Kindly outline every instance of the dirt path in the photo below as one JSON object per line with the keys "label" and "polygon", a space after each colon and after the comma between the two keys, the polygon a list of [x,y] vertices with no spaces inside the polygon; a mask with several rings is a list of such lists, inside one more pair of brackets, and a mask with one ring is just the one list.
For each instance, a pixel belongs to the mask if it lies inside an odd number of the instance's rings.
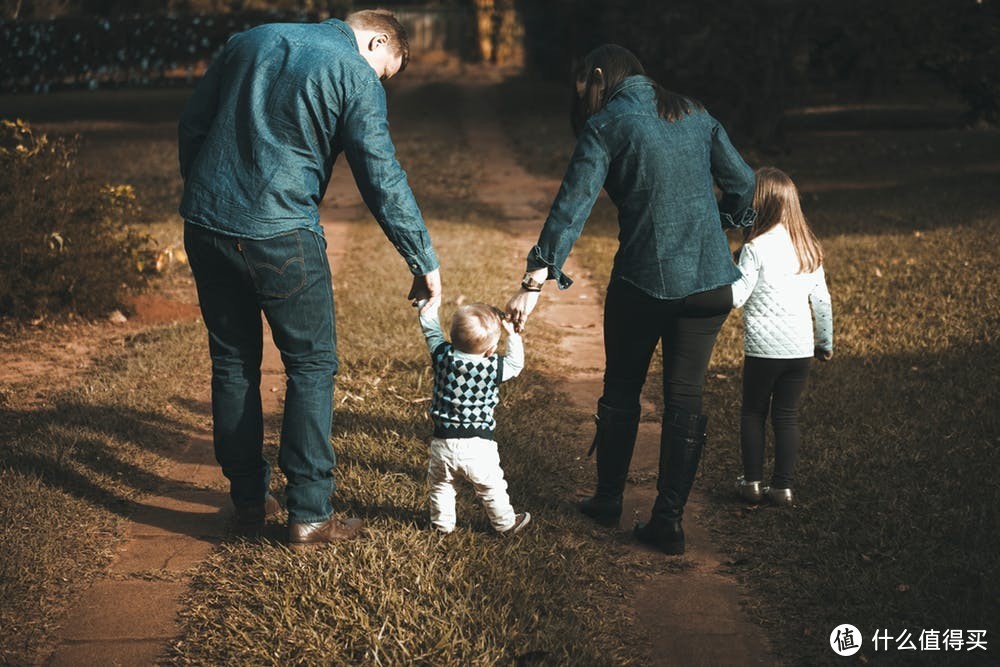
{"label": "dirt path", "polygon": [[[52,667],[91,665],[154,665],[170,643],[181,635],[176,616],[195,569],[227,535],[232,513],[227,483],[213,457],[207,375],[202,392],[191,399],[204,406],[207,427],[189,433],[187,441],[179,446],[157,492],[142,499],[137,511],[133,514],[122,545],[106,577],[95,582],[66,613],[53,641],[58,645],[45,664]],[[362,204],[347,168],[337,168],[329,192],[337,194],[334,202],[325,202],[321,211],[328,244],[328,255],[335,273],[345,253],[350,224],[338,221],[356,218]],[[262,371],[262,401],[266,425],[280,412],[284,394],[284,375],[280,357],[266,330]],[[198,314],[160,297],[148,297],[151,301],[143,306],[158,313],[182,311],[189,317]]]}
{"label": "dirt path", "polygon": [[[633,582],[623,613],[635,618],[638,636],[647,638],[645,665],[774,665],[776,660],[761,629],[747,620],[740,608],[741,588],[721,571],[723,558],[714,548],[700,519],[703,497],[696,488],[687,507],[685,526],[688,549],[678,570]],[[462,103],[470,149],[489,167],[477,190],[481,200],[505,216],[521,258],[534,243],[559,183],[532,176],[519,166],[495,114],[488,87],[465,87]],[[560,327],[566,334],[561,344],[568,358],[574,359],[575,372],[566,377],[553,378],[569,395],[576,414],[581,450],[593,439],[593,413],[602,389],[604,358],[600,293],[571,255],[565,269],[575,280],[572,290],[546,289],[534,316]],[[636,520],[645,520],[654,500],[659,451],[659,422],[657,406],[643,399],[644,419],[641,423],[619,530],[630,531]],[[640,563],[666,557],[635,542],[630,554]],[[621,601],[608,601],[618,607]]]}

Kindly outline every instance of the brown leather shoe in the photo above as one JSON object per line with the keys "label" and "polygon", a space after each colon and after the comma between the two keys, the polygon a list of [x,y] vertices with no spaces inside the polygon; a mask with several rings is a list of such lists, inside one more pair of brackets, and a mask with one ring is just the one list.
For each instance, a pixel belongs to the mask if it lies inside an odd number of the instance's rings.
{"label": "brown leather shoe", "polygon": [[353,539],[358,536],[365,527],[365,522],[359,518],[343,518],[332,516],[327,521],[314,523],[288,523],[288,542],[291,547],[302,547]]}

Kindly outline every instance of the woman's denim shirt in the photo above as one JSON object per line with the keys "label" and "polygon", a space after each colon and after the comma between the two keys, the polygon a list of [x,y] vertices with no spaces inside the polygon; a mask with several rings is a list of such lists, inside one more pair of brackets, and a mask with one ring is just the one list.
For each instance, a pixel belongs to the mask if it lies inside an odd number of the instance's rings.
{"label": "woman's denim shirt", "polygon": [[271,238],[302,227],[322,235],[318,207],[325,193],[335,160],[341,151],[345,153],[365,203],[415,275],[424,275],[439,265],[420,212],[395,153],[388,126],[385,91],[373,68],[361,56],[353,31],[340,20],[311,24],[266,24],[233,36],[201,80],[184,110],[179,127],[179,159],[185,186],[180,211],[185,220],[228,235],[257,239]]}
{"label": "woman's denim shirt", "polygon": [[[671,123],[658,115],[655,88],[645,76],[628,77],[611,94],[605,108],[589,118],[579,137],[567,171],[535,247],[529,253],[527,264],[529,272],[545,267],[563,290],[573,283],[561,270],[603,186],[619,211],[619,247],[614,260],[612,278],[627,281],[657,299],[676,299],[729,284],[740,278],[722,228],[752,225],[755,215],[751,206],[755,183],[754,172],[738,154],[720,123],[701,108]],[[723,194],[717,203],[713,179]]]}

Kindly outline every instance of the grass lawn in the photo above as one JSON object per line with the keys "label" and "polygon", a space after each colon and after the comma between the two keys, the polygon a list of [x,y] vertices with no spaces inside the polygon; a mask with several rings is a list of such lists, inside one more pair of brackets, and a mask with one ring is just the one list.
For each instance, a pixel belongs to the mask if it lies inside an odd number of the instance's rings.
{"label": "grass lawn", "polygon": [[[46,655],[48,638],[65,608],[109,564],[135,502],[159,484],[159,471],[191,427],[204,424],[203,405],[191,403],[191,392],[207,382],[202,370],[189,362],[192,349],[202,351],[201,324],[163,327],[143,334],[124,334],[108,340],[97,362],[77,381],[0,382],[0,484],[4,490],[0,508],[0,540],[4,546],[0,566],[0,626],[0,663],[29,664]],[[4,344],[61,345],[71,336],[89,336],[86,326],[77,324],[74,332],[62,327],[24,334],[14,341],[5,331]]]}
{"label": "grass lawn", "polygon": [[[410,281],[404,264],[373,223],[366,221],[351,236],[351,253],[336,286],[342,368],[338,377],[334,445],[339,456],[337,510],[365,516],[373,526],[371,539],[305,553],[293,553],[280,543],[229,541],[199,570],[183,616],[184,636],[170,651],[174,664],[269,663],[287,664],[526,663],[624,664],[634,656],[623,616],[594,612],[598,602],[620,593],[621,569],[613,566],[621,545],[608,545],[605,534],[583,521],[563,500],[582,482],[570,456],[550,454],[580,444],[566,433],[560,398],[532,362],[553,357],[558,334],[539,325],[528,339],[528,369],[504,389],[497,433],[514,503],[534,514],[531,530],[511,541],[494,534],[470,491],[459,495],[460,530],[445,539],[428,529],[425,480],[426,442],[432,429],[425,413],[430,390],[429,357],[413,312],[404,298]],[[4,660],[27,663],[45,655],[45,639],[76,591],[101,574],[121,534],[131,501],[156,486],[156,472],[186,427],[206,425],[203,405],[194,400],[208,383],[208,361],[201,324],[150,330],[99,353],[95,370],[77,386],[51,390],[52,409],[41,410],[20,398],[29,386],[3,386],[4,438],[14,446],[0,453],[7,489],[19,502],[2,505],[4,539],[14,547],[4,557]],[[512,248],[506,233],[492,225],[488,210],[468,199],[481,166],[455,135],[460,121],[426,113],[454,91],[445,84],[432,84],[393,97],[393,112],[407,119],[394,134],[444,263],[448,298],[441,315],[447,319],[460,299],[503,303],[519,274],[521,248]],[[35,110],[49,131],[82,131],[84,146],[80,164],[120,183],[128,176],[157,187],[138,190],[147,225],[168,240],[179,237],[180,225],[171,209],[177,188],[167,121],[89,118],[83,126],[43,108]],[[55,517],[74,524],[73,539],[25,530],[25,526],[52,525]],[[73,333],[71,325],[53,325],[40,333],[20,332],[56,344]],[[276,473],[273,490],[280,498],[284,480]],[[270,436],[267,453],[275,455],[276,436]],[[123,173],[120,160],[135,157]]]}
{"label": "grass lawn", "polygon": [[[426,446],[432,429],[426,414],[432,381],[427,352],[414,312],[403,298],[410,283],[402,262],[374,224],[367,221],[355,230],[346,263],[335,282],[341,371],[338,375],[334,446],[338,454],[336,509],[369,519],[371,538],[306,553],[291,553],[281,544],[230,543],[201,570],[185,613],[186,636],[171,652],[176,664],[262,663],[297,664],[496,664],[523,663],[622,664],[631,659],[624,620],[593,613],[596,602],[619,584],[605,578],[620,547],[610,547],[563,502],[580,480],[555,452],[579,444],[565,434],[559,394],[545,382],[537,361],[554,356],[557,335],[540,327],[527,339],[527,370],[503,389],[497,437],[513,503],[536,517],[528,531],[512,540],[494,534],[469,489],[459,495],[459,529],[445,538],[429,530],[426,493]],[[447,296],[441,316],[446,323],[459,300],[504,303],[520,262],[507,234],[479,217],[482,210],[465,202],[482,166],[464,149],[456,117],[446,121],[423,112],[456,92],[445,84],[433,84],[391,99],[394,114],[408,121],[394,124],[401,161],[406,165],[442,261]],[[277,475],[274,488],[278,497],[284,481]]]}
{"label": "grass lawn", "polygon": [[[805,210],[824,244],[835,314],[836,356],[830,364],[815,366],[803,411],[804,441],[798,472],[799,506],[787,511],[735,502],[742,346],[740,316],[730,317],[715,349],[707,392],[711,439],[697,485],[708,494],[711,526],[735,573],[753,594],[748,609],[791,665],[829,662],[829,632],[850,621],[866,634],[865,659],[887,664],[909,655],[871,652],[874,631],[987,629],[991,645],[998,617],[998,550],[997,300],[992,242],[1000,228],[996,199],[1000,134],[993,130],[851,128],[827,117],[792,129],[788,155],[747,155],[751,164],[782,166],[802,185]],[[626,617],[597,603],[615,597],[627,575],[615,567],[622,545],[582,520],[564,500],[591,478],[568,463],[581,444],[568,434],[559,388],[546,381],[559,333],[535,323],[526,339],[527,369],[503,389],[497,435],[513,501],[536,519],[515,541],[495,536],[469,491],[459,497],[459,531],[445,538],[428,530],[424,474],[430,372],[415,315],[404,299],[409,282],[403,263],[372,222],[357,224],[336,294],[342,369],[338,377],[334,445],[339,456],[337,510],[366,516],[374,528],[370,539],[309,552],[291,552],[279,543],[230,541],[200,567],[183,615],[185,637],[170,650],[173,664],[509,664],[623,664],[636,657]],[[208,361],[200,323],[109,337],[94,366],[75,381],[0,382],[0,474],[5,492],[0,505],[0,600],[0,662],[29,663],[45,655],[45,641],[65,605],[107,565],[134,500],[157,485],[157,472],[187,428],[204,427]],[[517,279],[522,252],[474,199],[477,174],[486,167],[464,149],[452,84],[438,83],[392,92],[393,134],[443,261],[449,318],[459,297],[502,304]],[[173,125],[183,94],[172,91],[105,100],[116,115],[60,97],[5,99],[2,108],[58,130],[84,133],[80,164],[116,182],[133,182],[145,212],[142,222],[167,245],[180,239]],[[503,85],[506,128],[527,169],[559,178],[571,149],[562,89],[517,81]],[[606,280],[615,248],[615,210],[601,201],[575,251],[600,284]],[[2,330],[3,346],[62,345],[69,336],[89,336],[87,325],[51,323],[39,330]],[[650,577],[670,566],[667,558],[646,565]],[[83,110],[80,122],[66,116],[70,107]]]}
{"label": "grass lawn", "polygon": [[[697,485],[710,496],[711,529],[730,556],[731,570],[753,593],[747,610],[768,630],[779,653],[795,665],[830,662],[829,634],[839,623],[852,623],[865,634],[864,659],[885,663],[913,661],[913,654],[894,650],[876,653],[870,640],[878,629],[898,635],[908,629],[916,641],[922,630],[986,630],[995,639],[1000,615],[1000,516],[998,398],[1000,301],[993,242],[999,231],[1000,135],[995,129],[926,128],[890,129],[898,119],[867,117],[867,127],[850,126],[835,115],[798,122],[788,136],[790,151],[779,155],[745,154],[752,166],[775,165],[789,172],[801,188],[805,212],[823,243],[834,308],[836,355],[831,363],[814,365],[801,417],[804,438],[796,483],[799,505],[789,510],[739,504],[732,485],[740,471],[738,438],[742,358],[742,317],[734,312],[721,332],[710,366],[706,394],[710,438]],[[507,129],[527,168],[547,177],[560,177],[572,146],[562,91],[525,83],[510,83]],[[606,200],[599,202],[574,252],[604,285],[618,244],[615,210]],[[988,659],[979,651],[949,657],[950,664]],[[518,103],[518,88],[527,88],[534,103],[530,109]]]}

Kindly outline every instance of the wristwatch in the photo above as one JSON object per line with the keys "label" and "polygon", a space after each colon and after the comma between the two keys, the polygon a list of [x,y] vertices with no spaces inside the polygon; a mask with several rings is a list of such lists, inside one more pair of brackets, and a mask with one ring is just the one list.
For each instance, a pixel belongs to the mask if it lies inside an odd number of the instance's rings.
{"label": "wristwatch", "polygon": [[544,284],[534,279],[531,273],[525,273],[522,279],[521,286],[525,291],[540,292]]}

